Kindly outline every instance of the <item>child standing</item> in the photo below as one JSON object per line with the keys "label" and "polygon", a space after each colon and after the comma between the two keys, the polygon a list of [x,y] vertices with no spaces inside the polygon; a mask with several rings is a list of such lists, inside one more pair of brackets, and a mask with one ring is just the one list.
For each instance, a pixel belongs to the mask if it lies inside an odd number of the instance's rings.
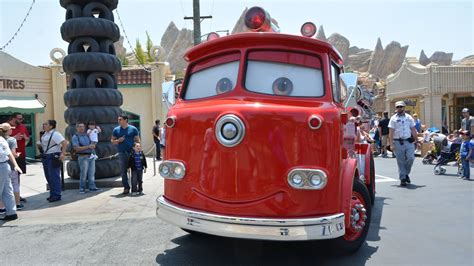
{"label": "child standing", "polygon": [[[100,127],[96,125],[95,121],[91,121],[88,123],[88,127],[87,134],[88,135],[90,140],[91,140],[91,144],[97,145],[98,141],[98,134],[101,133],[101,129]],[[98,157],[95,152],[95,150],[93,150],[91,154],[90,160],[91,159],[97,159]]]}
{"label": "child standing", "polygon": [[461,145],[460,152],[462,164],[463,172],[463,176],[461,177],[465,180],[470,180],[470,167],[469,163],[472,155],[473,149],[470,142],[469,132],[466,130],[464,130],[459,133],[463,136],[462,137],[463,141]]}
{"label": "child standing", "polygon": [[143,179],[143,173],[146,172],[147,164],[145,156],[142,151],[140,143],[134,143],[132,151],[129,158],[128,166],[131,170],[132,174],[131,181],[131,185],[132,195],[143,195],[143,189],[142,185]]}

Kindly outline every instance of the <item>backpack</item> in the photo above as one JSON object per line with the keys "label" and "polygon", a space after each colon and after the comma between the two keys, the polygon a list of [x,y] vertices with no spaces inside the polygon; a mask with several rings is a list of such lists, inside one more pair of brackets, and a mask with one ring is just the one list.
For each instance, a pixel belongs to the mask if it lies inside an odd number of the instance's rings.
{"label": "backpack", "polygon": [[78,158],[77,153],[73,147],[72,142],[73,137],[75,136],[77,137],[76,133],[75,135],[74,133],[72,137],[71,136],[71,141],[69,143],[66,151],[69,152],[71,159],[71,160],[76,161],[77,161]]}

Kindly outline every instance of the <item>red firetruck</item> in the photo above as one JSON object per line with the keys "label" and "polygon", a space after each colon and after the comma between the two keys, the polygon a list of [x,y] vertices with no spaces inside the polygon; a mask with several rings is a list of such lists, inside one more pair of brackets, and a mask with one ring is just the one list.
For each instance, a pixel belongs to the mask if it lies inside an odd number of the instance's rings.
{"label": "red firetruck", "polygon": [[217,38],[198,45],[187,51],[185,58],[189,63],[179,97],[167,115],[165,160],[159,166],[160,175],[165,178],[164,194],[157,199],[157,216],[163,220],[176,225],[190,233],[197,232],[227,237],[281,241],[326,240],[346,252],[356,251],[364,242],[369,229],[375,190],[373,159],[368,144],[354,143],[355,129],[349,118],[352,113],[367,114],[355,74],[343,74],[343,64],[341,56],[333,46],[326,42],[311,38],[317,30],[313,23],[304,23],[301,36],[277,33],[266,11],[259,7],[249,9],[245,18],[247,27],[254,31]]}

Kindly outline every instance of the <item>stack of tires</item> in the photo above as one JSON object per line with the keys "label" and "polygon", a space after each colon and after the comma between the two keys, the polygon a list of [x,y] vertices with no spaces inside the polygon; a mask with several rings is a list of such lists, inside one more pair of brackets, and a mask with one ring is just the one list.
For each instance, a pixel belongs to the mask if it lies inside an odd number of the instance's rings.
{"label": "stack of tires", "polygon": [[[70,77],[68,89],[64,96],[65,105],[68,107],[64,114],[66,123],[69,125],[66,130],[66,137],[70,140],[75,131],[75,125],[78,121],[86,123],[94,121],[99,125],[103,132],[99,134],[99,142],[96,147],[96,152],[99,158],[96,162],[96,178],[102,178],[120,176],[119,160],[116,156],[117,151],[116,146],[112,145],[110,141],[113,128],[117,125],[117,118],[122,111],[120,107],[123,102],[122,94],[118,90],[115,74],[121,71],[121,64],[115,54],[114,42],[118,40],[120,36],[119,28],[114,22],[112,10],[117,7],[118,0],[60,0],[60,5],[66,9],[66,20],[61,27],[61,34],[64,41],[69,42],[68,54],[63,61],[63,67]],[[74,178],[79,178],[79,167],[77,161],[70,161],[67,166],[67,173]]]}

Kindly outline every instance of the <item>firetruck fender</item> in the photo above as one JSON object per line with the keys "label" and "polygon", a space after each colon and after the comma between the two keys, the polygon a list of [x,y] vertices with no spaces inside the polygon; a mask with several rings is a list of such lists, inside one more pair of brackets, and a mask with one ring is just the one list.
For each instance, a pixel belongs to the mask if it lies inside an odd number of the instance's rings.
{"label": "firetruck fender", "polygon": [[341,209],[345,215],[345,223],[346,225],[350,224],[350,201],[352,196],[352,192],[354,179],[359,177],[357,166],[357,159],[353,158],[348,158],[343,160],[342,178],[341,191]]}

